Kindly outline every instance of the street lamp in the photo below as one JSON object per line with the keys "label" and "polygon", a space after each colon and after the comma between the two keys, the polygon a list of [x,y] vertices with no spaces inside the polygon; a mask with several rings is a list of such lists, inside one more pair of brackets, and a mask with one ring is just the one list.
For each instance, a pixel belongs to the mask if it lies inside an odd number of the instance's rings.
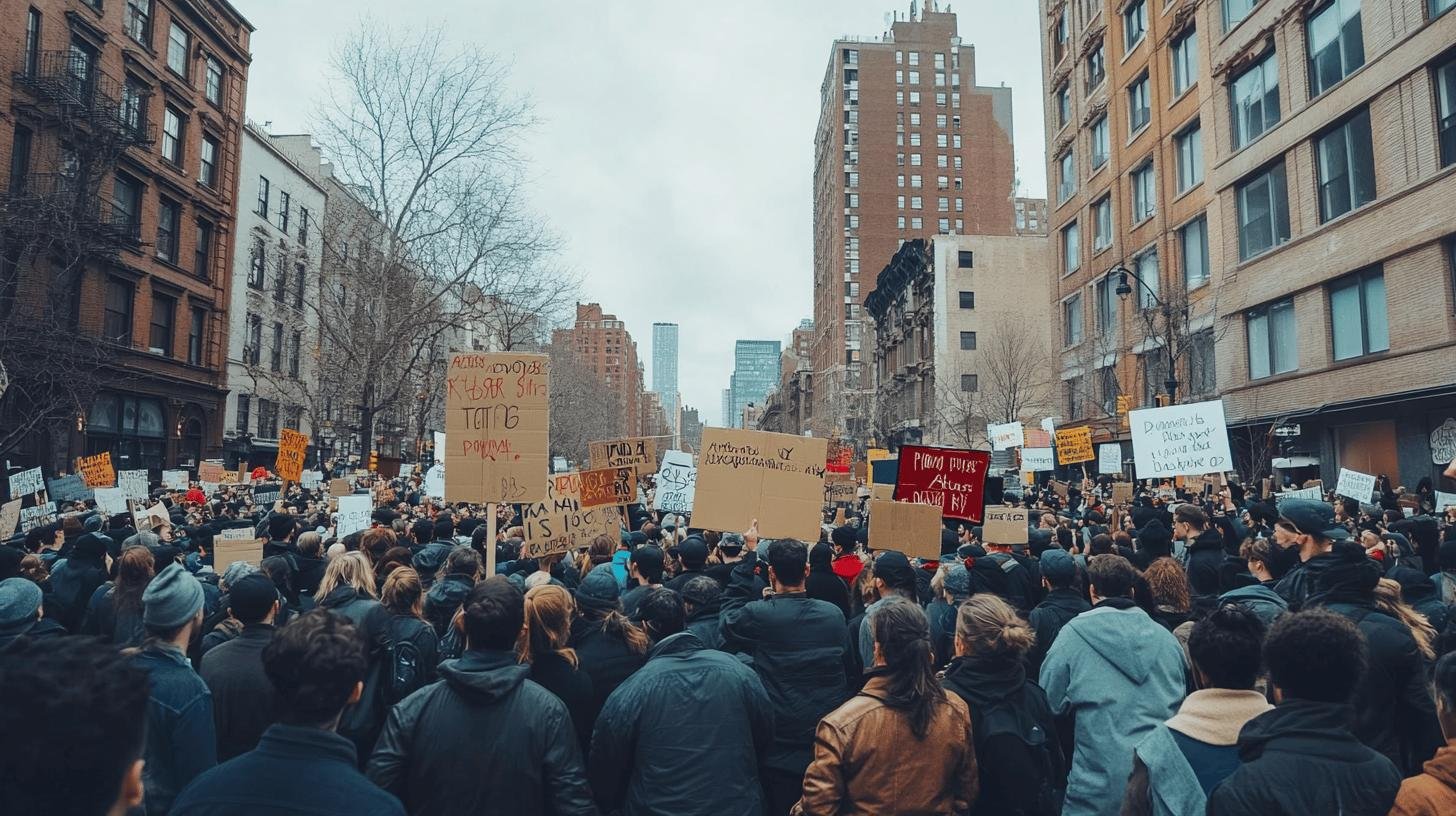
{"label": "street lamp", "polygon": [[[1131,272],[1120,264],[1107,271],[1106,279],[1110,280],[1115,273],[1118,278],[1115,292],[1123,301],[1135,291],[1129,280],[1135,281],[1164,313],[1165,319],[1168,319],[1168,307],[1161,299],[1156,291],[1147,285],[1136,272]],[[1165,349],[1167,356],[1166,379],[1163,384],[1169,397],[1170,404],[1175,401],[1179,384],[1176,378],[1176,367],[1171,337],[1165,339]]]}

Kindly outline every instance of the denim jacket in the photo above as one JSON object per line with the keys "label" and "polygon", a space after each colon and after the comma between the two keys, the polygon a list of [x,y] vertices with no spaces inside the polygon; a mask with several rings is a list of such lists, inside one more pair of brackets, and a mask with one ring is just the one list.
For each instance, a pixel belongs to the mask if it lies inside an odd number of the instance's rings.
{"label": "denim jacket", "polygon": [[166,814],[178,792],[199,774],[217,764],[215,730],[210,692],[185,655],[170,645],[152,643],[132,659],[136,665],[148,672],[151,687],[148,707],[144,759],[145,811],[148,816]]}

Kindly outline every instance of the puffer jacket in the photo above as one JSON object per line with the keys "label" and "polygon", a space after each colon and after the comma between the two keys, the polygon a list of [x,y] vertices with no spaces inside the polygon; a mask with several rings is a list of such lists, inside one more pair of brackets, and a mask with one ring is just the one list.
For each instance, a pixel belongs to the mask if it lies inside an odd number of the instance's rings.
{"label": "puffer jacket", "polygon": [[1456,812],[1456,740],[1452,740],[1437,752],[1436,756],[1426,763],[1422,774],[1404,781],[1389,816],[1447,816]]}
{"label": "puffer jacket", "polygon": [[467,651],[463,657],[440,665],[441,681],[419,690],[394,707],[367,766],[367,777],[402,801],[408,812],[452,816],[536,816],[540,814],[597,814],[585,781],[577,739],[566,706],[554,695],[527,679],[530,667],[518,664],[512,651]]}
{"label": "puffer jacket", "polygon": [[1289,607],[1287,601],[1270,587],[1263,584],[1257,584],[1250,586],[1242,587],[1228,591],[1219,596],[1219,603],[1236,603],[1246,608],[1258,617],[1266,627],[1271,626],[1277,618],[1287,612]]}

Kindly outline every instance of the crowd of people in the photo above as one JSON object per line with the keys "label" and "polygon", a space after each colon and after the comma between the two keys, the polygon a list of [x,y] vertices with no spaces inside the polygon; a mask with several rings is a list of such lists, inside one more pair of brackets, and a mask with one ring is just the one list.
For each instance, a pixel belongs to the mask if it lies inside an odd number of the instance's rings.
{"label": "crowd of people", "polygon": [[[341,536],[327,494],[291,484],[267,507],[253,504],[256,487],[156,492],[171,518],[138,532],[131,514],[101,515],[88,501],[63,505],[59,523],[35,527],[0,546],[0,729],[13,744],[0,766],[0,813],[9,814],[712,814],[998,814],[1026,815],[1456,814],[1456,507],[1437,508],[1428,483],[1409,493],[1384,483],[1372,500],[1282,498],[1231,483],[1221,489],[1138,484],[1131,501],[1115,505],[1107,480],[1006,496],[1031,510],[1025,544],[989,542],[975,523],[946,520],[935,559],[909,557],[935,541],[871,551],[863,507],[827,508],[819,540],[763,539],[753,518],[733,533],[693,529],[690,518],[649,512],[650,502],[622,508],[620,535],[542,559],[525,558],[520,507],[448,505],[429,498],[418,476],[360,483],[376,500],[370,526]],[[258,560],[215,563],[214,544],[239,527],[262,544]]]}

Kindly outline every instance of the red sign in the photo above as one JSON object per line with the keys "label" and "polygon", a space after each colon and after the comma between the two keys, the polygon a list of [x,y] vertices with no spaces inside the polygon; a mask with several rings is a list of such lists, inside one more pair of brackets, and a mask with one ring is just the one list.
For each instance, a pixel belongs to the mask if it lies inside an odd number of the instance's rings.
{"label": "red sign", "polygon": [[854,449],[852,444],[847,444],[838,438],[830,438],[826,463],[826,472],[848,474],[852,470]]}
{"label": "red sign", "polygon": [[916,446],[901,446],[898,473],[894,494],[894,500],[933,505],[940,507],[943,517],[976,522],[983,521],[983,488],[990,461],[989,452]]}

